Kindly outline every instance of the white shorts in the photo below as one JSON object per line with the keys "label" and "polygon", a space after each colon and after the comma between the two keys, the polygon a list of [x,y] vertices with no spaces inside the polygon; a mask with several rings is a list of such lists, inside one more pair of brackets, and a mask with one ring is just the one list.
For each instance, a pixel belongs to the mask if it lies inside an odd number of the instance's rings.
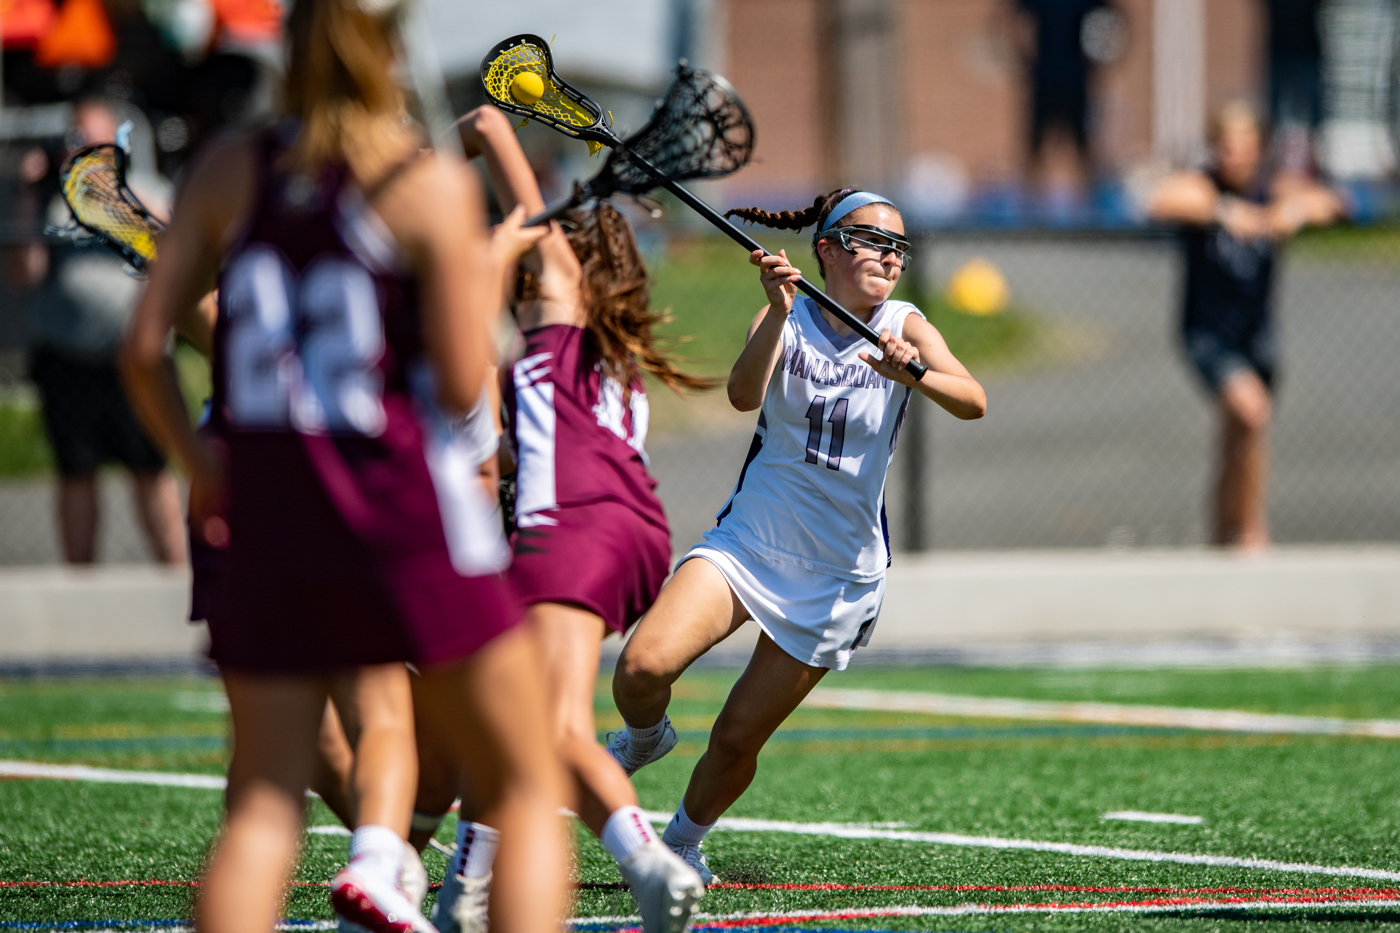
{"label": "white shorts", "polygon": [[855,648],[868,644],[884,596],[885,578],[870,582],[851,581],[760,556],[736,542],[712,535],[708,540],[693,547],[676,565],[698,556],[717,567],[750,616],[782,650],[803,664],[844,671]]}

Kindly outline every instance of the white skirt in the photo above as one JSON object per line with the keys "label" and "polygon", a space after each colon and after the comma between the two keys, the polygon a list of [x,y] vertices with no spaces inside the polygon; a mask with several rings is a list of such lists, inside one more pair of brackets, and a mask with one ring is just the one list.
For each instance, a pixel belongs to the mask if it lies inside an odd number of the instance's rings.
{"label": "white skirt", "polygon": [[786,653],[803,664],[844,671],[856,647],[868,645],[883,600],[885,579],[862,583],[819,573],[793,564],[765,558],[726,536],[713,535],[693,548],[678,562],[677,567],[693,558],[704,558],[718,569],[754,621]]}

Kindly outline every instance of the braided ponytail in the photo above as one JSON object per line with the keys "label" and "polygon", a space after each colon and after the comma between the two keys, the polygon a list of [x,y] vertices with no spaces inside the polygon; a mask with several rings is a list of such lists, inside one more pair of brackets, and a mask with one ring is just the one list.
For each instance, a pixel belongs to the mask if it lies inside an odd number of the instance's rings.
{"label": "braided ponytail", "polygon": [[860,189],[840,188],[816,198],[811,207],[798,211],[769,212],[755,207],[731,209],[724,214],[726,218],[737,216],[744,221],[778,229],[799,231],[809,226],[816,226],[812,238],[812,251],[824,279],[826,271],[816,247],[821,238],[820,231],[830,212],[841,200]]}

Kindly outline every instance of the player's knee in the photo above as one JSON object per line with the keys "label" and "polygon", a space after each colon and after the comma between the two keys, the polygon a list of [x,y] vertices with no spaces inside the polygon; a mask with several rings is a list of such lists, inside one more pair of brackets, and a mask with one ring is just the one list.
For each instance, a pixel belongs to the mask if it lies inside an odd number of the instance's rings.
{"label": "player's knee", "polygon": [[624,652],[619,660],[613,681],[614,698],[620,703],[646,701],[667,688],[673,679],[666,671],[644,652]]}
{"label": "player's knee", "polygon": [[551,728],[557,751],[564,760],[570,760],[578,749],[597,744],[596,729],[577,716],[561,716],[556,718]]}
{"label": "player's knee", "polygon": [[711,733],[707,754],[713,764],[717,764],[726,769],[738,766],[744,762],[756,758],[763,745],[763,740],[755,736],[740,724],[723,724],[717,723]]}

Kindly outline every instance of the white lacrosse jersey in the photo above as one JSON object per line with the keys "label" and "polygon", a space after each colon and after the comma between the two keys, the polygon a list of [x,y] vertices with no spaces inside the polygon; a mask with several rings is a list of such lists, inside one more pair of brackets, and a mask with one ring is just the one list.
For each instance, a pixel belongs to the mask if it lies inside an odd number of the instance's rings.
{"label": "white lacrosse jersey", "polygon": [[[888,529],[884,511],[884,482],[913,389],[880,376],[858,356],[864,351],[879,359],[880,351],[855,334],[838,338],[813,300],[800,295],[782,330],[781,354],[761,407],[756,433],[731,498],[717,515],[717,525],[705,535],[706,542],[719,547],[727,537],[759,555],[851,581],[869,582],[882,578],[889,563]],[[907,302],[887,301],[872,314],[871,328],[902,336],[904,320],[919,310]]]}

